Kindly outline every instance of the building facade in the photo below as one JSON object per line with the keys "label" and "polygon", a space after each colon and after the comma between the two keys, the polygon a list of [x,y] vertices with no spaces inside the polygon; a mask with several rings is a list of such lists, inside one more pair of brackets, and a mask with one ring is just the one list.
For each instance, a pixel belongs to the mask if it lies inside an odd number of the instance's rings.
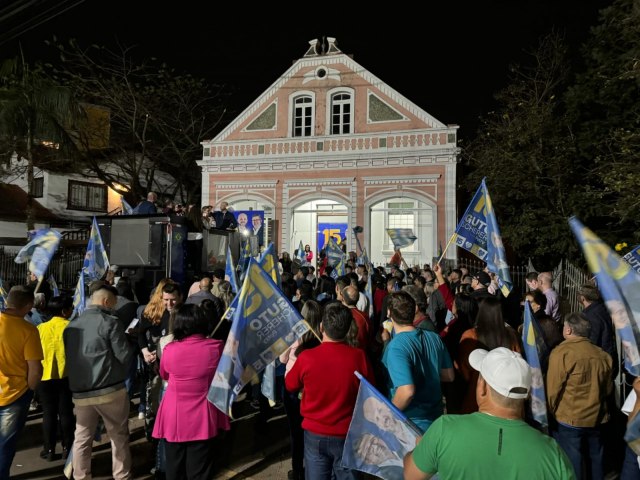
{"label": "building facade", "polygon": [[[258,98],[212,140],[203,142],[203,158],[198,163],[202,169],[202,204],[217,205],[226,200],[236,210],[264,210],[272,230],[267,234],[280,251],[293,252],[302,241],[316,251],[329,236],[346,238],[348,250],[356,250],[356,237],[351,228],[361,225],[364,230],[359,239],[374,264],[386,263],[394,251],[385,228],[412,228],[418,238],[414,245],[402,250],[409,264],[430,262],[437,253],[439,245],[444,245],[456,227],[456,201],[457,127],[443,124],[379,79],[341,51],[332,37],[325,42],[312,40],[306,54],[297,61]],[[446,255],[452,258],[455,248]]]}

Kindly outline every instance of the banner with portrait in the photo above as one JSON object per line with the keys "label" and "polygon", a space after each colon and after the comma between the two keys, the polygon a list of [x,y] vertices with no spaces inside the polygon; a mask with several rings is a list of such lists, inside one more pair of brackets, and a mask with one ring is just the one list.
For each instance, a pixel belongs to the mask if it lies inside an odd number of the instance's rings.
{"label": "banner with portrait", "polygon": [[238,225],[238,232],[247,236],[254,236],[257,238],[258,248],[264,246],[265,238],[264,228],[265,220],[265,214],[263,210],[235,210],[233,213]]}

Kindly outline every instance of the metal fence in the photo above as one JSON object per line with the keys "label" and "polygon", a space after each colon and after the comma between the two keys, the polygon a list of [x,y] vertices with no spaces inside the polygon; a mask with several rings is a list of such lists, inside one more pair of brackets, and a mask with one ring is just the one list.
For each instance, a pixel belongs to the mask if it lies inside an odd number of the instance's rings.
{"label": "metal fence", "polygon": [[[78,273],[81,269],[84,260],[85,252],[83,251],[65,249],[57,253],[52,260],[48,269],[48,275],[52,275],[56,281],[60,289],[72,291],[77,283]],[[21,247],[0,247],[0,277],[5,283],[5,285],[16,285],[25,284],[27,280],[28,266],[28,262],[20,264],[15,263],[14,258]]]}

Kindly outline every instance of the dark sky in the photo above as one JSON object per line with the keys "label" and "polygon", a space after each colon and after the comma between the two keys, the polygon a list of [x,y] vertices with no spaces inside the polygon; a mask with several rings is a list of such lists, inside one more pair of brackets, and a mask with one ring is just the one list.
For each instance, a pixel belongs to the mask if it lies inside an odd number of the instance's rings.
{"label": "dark sky", "polygon": [[240,111],[247,106],[305,53],[310,39],[326,36],[335,37],[342,51],[352,55],[359,64],[444,123],[460,124],[462,138],[472,136],[479,116],[493,107],[493,94],[507,83],[509,64],[523,62],[526,52],[536,45],[538,37],[554,28],[564,32],[574,55],[596,20],[598,10],[609,4],[610,0],[495,0],[460,2],[448,0],[420,2],[371,2],[368,10],[349,5],[356,2],[311,2],[307,3],[263,2],[265,7],[256,7],[253,2],[110,0],[0,0],[0,58],[15,55],[19,40],[29,60],[47,55],[44,40],[56,35],[58,39],[74,38],[82,44],[114,45],[116,40],[125,45],[137,45],[140,56],[154,56],[181,71],[192,73],[233,87],[232,107]]}

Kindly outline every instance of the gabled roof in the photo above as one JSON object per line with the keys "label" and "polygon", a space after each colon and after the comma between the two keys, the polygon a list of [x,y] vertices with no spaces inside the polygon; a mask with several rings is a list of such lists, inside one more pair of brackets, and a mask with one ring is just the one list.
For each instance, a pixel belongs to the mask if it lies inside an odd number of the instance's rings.
{"label": "gabled roof", "polygon": [[209,142],[223,142],[231,134],[237,130],[240,125],[252,115],[266,107],[268,102],[273,101],[274,96],[288,81],[296,76],[300,70],[321,65],[328,65],[342,64],[365,80],[368,84],[375,85],[378,90],[392,99],[399,105],[433,128],[448,128],[445,124],[441,122],[392,88],[356,62],[348,55],[343,53],[337,46],[334,38],[327,38],[328,44],[324,44],[315,39],[309,42],[310,46],[304,56],[298,60],[237,117]]}
{"label": "gabled roof", "polygon": [[[23,189],[16,185],[0,183],[0,219],[11,221],[25,221],[28,195]],[[43,206],[34,198],[32,202],[34,217],[35,221],[61,221],[62,219]]]}

